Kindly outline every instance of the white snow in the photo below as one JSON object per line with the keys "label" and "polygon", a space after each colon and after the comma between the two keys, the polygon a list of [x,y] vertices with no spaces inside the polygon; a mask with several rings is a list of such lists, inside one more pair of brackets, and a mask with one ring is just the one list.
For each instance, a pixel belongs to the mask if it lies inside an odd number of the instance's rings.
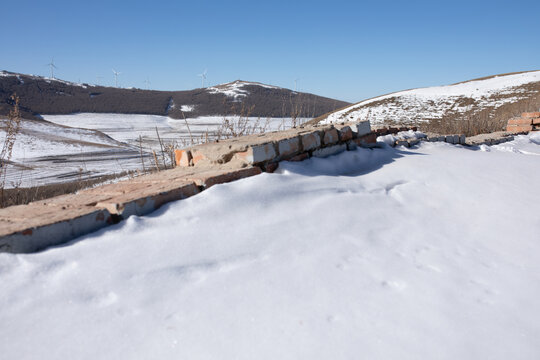
{"label": "white snow", "polygon": [[249,94],[248,90],[242,89],[245,86],[258,86],[271,89],[278,89],[278,87],[273,86],[255,82],[250,82],[237,80],[233,82],[219,85],[212,87],[206,88],[211,94],[215,94],[220,93],[230,97],[236,98],[243,97],[247,96]]}
{"label": "white snow", "polygon": [[383,142],[387,144],[388,145],[393,146],[397,140],[420,139],[425,138],[428,136],[422,132],[418,131],[408,130],[409,131],[405,131],[399,132],[395,134],[389,134],[377,137],[377,142]]}
{"label": "white snow", "polygon": [[186,112],[191,112],[195,109],[195,105],[182,105],[181,107],[181,111]]}
{"label": "white snow", "polygon": [[[398,122],[422,121],[433,118],[440,118],[447,112],[464,112],[473,109],[471,105],[459,104],[458,99],[469,98],[475,100],[474,109],[481,110],[485,106],[499,107],[507,103],[516,101],[526,95],[519,86],[530,83],[540,81],[540,71],[533,71],[518,74],[498,76],[483,80],[478,80],[444,86],[421,88],[392,93],[363,101],[333,113],[326,118],[323,123],[350,121],[369,118],[372,123],[381,123],[386,120],[392,120]],[[379,101],[387,100],[397,98],[389,103],[370,106],[369,105]],[[500,95],[513,95],[504,97],[500,99]]]}
{"label": "white snow", "polygon": [[[139,135],[143,141],[143,146],[156,150],[161,149],[157,139],[156,126],[162,140],[165,144],[174,143],[181,145],[191,143],[189,131],[195,142],[199,142],[205,139],[207,134],[210,139],[214,138],[226,119],[231,123],[246,122],[252,127],[262,128],[266,131],[284,130],[291,127],[292,120],[288,118],[269,118],[230,116],[208,116],[192,118],[186,118],[188,125],[184,119],[174,119],[166,116],[152,115],[126,114],[86,113],[79,113],[68,115],[42,115],[43,118],[57,124],[101,131],[119,141],[128,143],[135,146],[139,146]],[[310,119],[299,118],[297,123],[302,123]]]}
{"label": "white snow", "polygon": [[0,352],[5,359],[243,359],[540,359],[540,276],[539,157],[538,134],[517,137],[511,145],[522,152],[505,151],[501,146],[491,147],[489,153],[441,143],[424,143],[415,149],[361,149],[325,159],[310,159],[301,163],[282,163],[277,172],[213,187],[197,196],[168,205],[148,217],[131,217],[127,221],[64,246],[31,255],[0,254]]}

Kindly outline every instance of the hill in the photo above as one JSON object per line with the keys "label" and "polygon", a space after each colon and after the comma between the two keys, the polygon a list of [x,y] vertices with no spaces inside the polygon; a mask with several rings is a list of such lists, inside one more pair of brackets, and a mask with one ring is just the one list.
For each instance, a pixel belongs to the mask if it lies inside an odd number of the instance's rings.
{"label": "hill", "polygon": [[455,132],[460,131],[469,135],[475,135],[476,133],[503,130],[507,120],[523,112],[532,111],[537,111],[540,106],[540,71],[525,72],[496,75],[450,85],[415,89],[397,92],[369,99],[319,117],[313,121],[326,123],[348,121],[367,118],[375,125],[413,124],[429,130],[437,130],[441,132]]}
{"label": "hill", "polygon": [[178,119],[183,117],[182,112],[189,118],[213,115],[245,115],[263,117],[315,117],[349,104],[342,101],[263,84],[238,80],[233,82],[212,87],[183,91],[161,91],[130,88],[120,88],[74,83],[51,78],[0,71],[0,115],[6,115],[11,107],[10,96],[15,93],[20,97],[21,109],[24,117],[30,119],[40,118],[39,114],[69,114],[82,112],[163,115]]}

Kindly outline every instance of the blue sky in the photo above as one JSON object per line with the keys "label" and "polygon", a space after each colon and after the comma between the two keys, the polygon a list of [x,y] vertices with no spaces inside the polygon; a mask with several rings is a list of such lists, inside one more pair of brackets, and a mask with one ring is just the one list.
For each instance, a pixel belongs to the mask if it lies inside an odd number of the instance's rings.
{"label": "blue sky", "polygon": [[207,68],[209,85],[241,79],[294,88],[294,80],[298,79],[298,90],[354,102],[389,92],[411,88],[447,84],[498,73],[540,69],[540,27],[538,21],[540,1],[356,1],[172,1],[3,1],[2,8],[3,48],[0,54],[0,69],[17,72],[49,76],[49,69],[46,65],[53,57],[58,68],[55,75],[65,80],[114,85],[113,68],[121,72],[119,83],[125,87],[146,87],[144,80],[149,79],[151,88],[162,90],[184,90],[202,86],[198,74]]}

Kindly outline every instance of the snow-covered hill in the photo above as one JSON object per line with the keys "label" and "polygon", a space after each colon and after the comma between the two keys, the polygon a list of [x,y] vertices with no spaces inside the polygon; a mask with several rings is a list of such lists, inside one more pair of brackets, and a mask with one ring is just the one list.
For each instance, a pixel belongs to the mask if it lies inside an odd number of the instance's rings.
{"label": "snow-covered hill", "polygon": [[[358,119],[369,119],[373,125],[385,123],[407,123],[424,122],[433,119],[462,119],[473,116],[483,111],[488,111],[494,116],[505,105],[518,103],[533,99],[537,102],[540,92],[540,71],[527,72],[501,75],[444,86],[414,89],[389,94],[366,100],[324,116],[318,119],[324,123],[351,121]],[[523,104],[524,109],[516,108],[516,115],[521,111],[536,110],[525,108],[535,104]]]}
{"label": "snow-covered hill", "polygon": [[439,359],[539,360],[540,306],[540,221],[538,216],[540,135],[518,136],[514,141],[476,151],[443,143],[424,143],[416,148],[359,149],[325,159],[312,158],[301,163],[282,163],[276,174],[266,174],[214,187],[188,199],[167,205],[148,217],[135,217],[64,246],[31,255],[0,253],[0,352],[2,359]]}

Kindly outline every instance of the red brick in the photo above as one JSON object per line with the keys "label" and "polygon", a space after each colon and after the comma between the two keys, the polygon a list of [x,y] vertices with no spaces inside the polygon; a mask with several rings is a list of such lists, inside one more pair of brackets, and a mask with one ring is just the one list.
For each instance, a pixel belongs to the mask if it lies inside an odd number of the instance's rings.
{"label": "red brick", "polygon": [[532,120],[532,124],[535,125],[540,125],[540,118],[533,118]]}
{"label": "red brick", "polygon": [[540,112],[525,112],[527,113],[522,113],[522,117],[529,118],[540,118]]}
{"label": "red brick", "polygon": [[533,130],[533,126],[531,125],[511,125],[507,126],[507,131],[510,132],[518,133],[519,132],[528,132]]}
{"label": "red brick", "polygon": [[175,150],[175,155],[176,165],[179,166],[186,167],[191,165],[192,155],[190,150],[182,149],[177,149],[179,150]]}
{"label": "red brick", "polygon": [[508,125],[531,125],[532,121],[532,119],[530,118],[513,118],[509,120],[508,121]]}

